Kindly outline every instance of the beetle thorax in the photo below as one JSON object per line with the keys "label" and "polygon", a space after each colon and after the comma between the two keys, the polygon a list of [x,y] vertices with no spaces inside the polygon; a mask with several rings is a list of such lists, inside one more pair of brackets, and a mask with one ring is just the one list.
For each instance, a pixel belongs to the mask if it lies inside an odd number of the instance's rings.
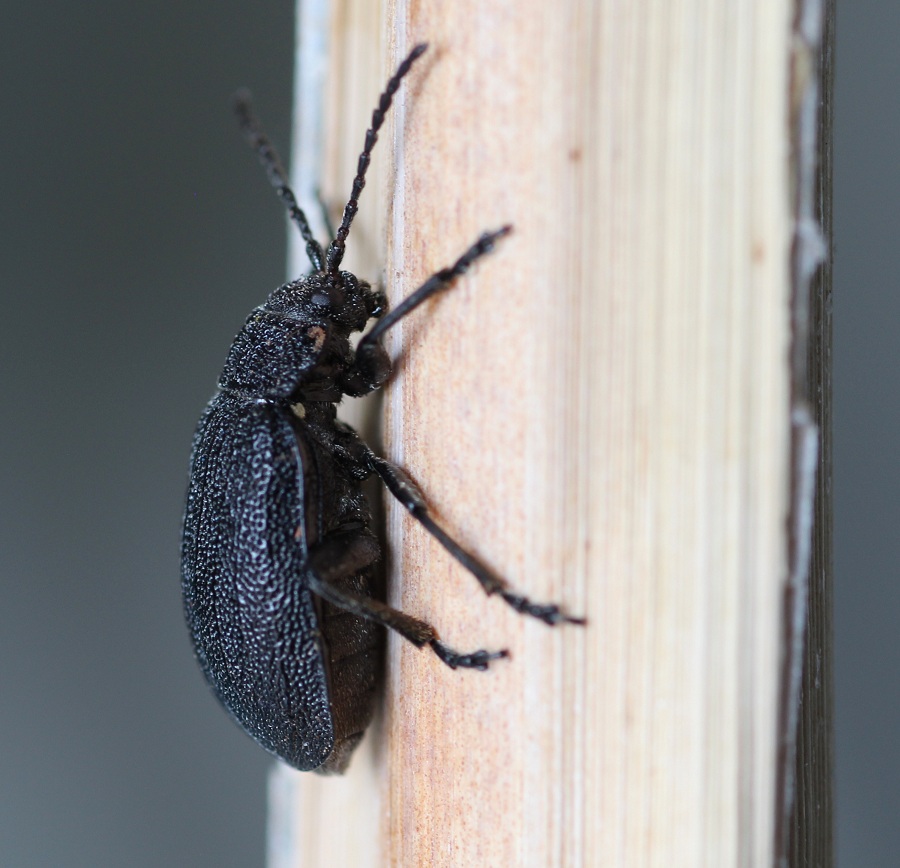
{"label": "beetle thorax", "polygon": [[232,344],[219,384],[224,389],[242,392],[254,399],[280,401],[314,395],[316,400],[339,400],[342,392],[337,384],[353,359],[349,338],[351,332],[363,329],[377,300],[368,284],[359,281],[350,273],[342,272],[334,276],[318,273],[284,285],[272,292],[264,305],[253,311]]}

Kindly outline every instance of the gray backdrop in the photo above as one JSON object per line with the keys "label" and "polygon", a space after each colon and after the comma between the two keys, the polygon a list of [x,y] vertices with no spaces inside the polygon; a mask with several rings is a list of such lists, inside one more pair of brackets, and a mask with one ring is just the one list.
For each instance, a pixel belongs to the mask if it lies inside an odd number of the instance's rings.
{"label": "gray backdrop", "polygon": [[1,4],[0,145],[2,153],[2,425],[0,436],[0,551],[3,591],[0,601],[0,866],[111,866],[262,866],[264,859],[265,779],[270,760],[220,711],[193,662],[181,612],[178,549],[189,445],[197,416],[211,394],[228,345],[247,313],[284,277],[286,232],[282,210],[236,127],[230,108],[231,91],[248,84],[276,141],[289,142],[293,40],[293,1],[200,0],[185,2],[50,2]]}
{"label": "gray backdrop", "polygon": [[[51,2],[1,5],[0,138],[3,312],[0,339],[4,420],[0,439],[0,866],[262,866],[264,855],[264,784],[269,761],[224,715],[204,688],[183,627],[178,585],[178,539],[189,439],[235,330],[249,310],[284,276],[284,216],[232,122],[228,96],[239,85],[250,85],[271,135],[287,152],[293,32],[291,0],[172,3]],[[839,3],[836,154],[835,416],[836,673],[838,850],[842,867],[900,865],[898,649],[897,510],[900,401],[897,388],[900,246],[896,239],[900,4],[860,0]]]}
{"label": "gray backdrop", "polygon": [[900,109],[900,4],[888,0],[838,0],[835,155],[834,400],[835,583],[837,839],[840,868],[900,866],[900,557],[900,460],[900,279],[900,240],[898,236]]}

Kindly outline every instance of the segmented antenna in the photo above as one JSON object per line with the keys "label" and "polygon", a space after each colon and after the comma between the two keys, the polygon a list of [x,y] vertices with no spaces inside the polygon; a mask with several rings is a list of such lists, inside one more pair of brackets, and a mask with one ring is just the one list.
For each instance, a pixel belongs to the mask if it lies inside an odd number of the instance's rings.
{"label": "segmented antenna", "polygon": [[365,185],[365,175],[369,166],[371,154],[378,137],[378,133],[402,80],[410,70],[413,64],[427,49],[427,43],[421,43],[414,48],[389,80],[376,108],[373,112],[371,126],[367,131],[363,150],[358,161],[357,173],[354,179],[350,197],[344,209],[341,223],[333,240],[329,246],[326,259],[326,271],[333,274],[338,270],[344,255],[346,239],[349,233],[350,226],[357,212],[359,196]]}
{"label": "segmented antenna", "polygon": [[306,253],[315,271],[322,271],[325,263],[325,255],[322,247],[314,237],[306,216],[298,204],[276,150],[261,128],[258,120],[251,109],[251,96],[248,90],[242,89],[234,95],[234,107],[242,132],[257,154],[261,163],[265,169],[270,182],[287,208],[291,219],[297,226],[306,244]]}

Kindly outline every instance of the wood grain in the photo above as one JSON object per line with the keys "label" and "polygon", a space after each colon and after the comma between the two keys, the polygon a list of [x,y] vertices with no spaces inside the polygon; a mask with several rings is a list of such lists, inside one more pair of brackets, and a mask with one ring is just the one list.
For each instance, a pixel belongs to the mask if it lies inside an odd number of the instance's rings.
{"label": "wood grain", "polygon": [[505,0],[416,1],[379,4],[335,4],[329,149],[341,167],[326,170],[326,190],[346,190],[377,91],[397,61],[419,40],[431,46],[405,84],[379,145],[381,160],[347,250],[379,255],[349,263],[362,277],[377,277],[379,261],[394,305],[484,231],[512,222],[515,232],[463,280],[396,326],[386,344],[398,363],[384,401],[385,453],[411,472],[446,529],[523,592],[589,615],[588,628],[551,628],[519,617],[481,590],[399,507],[388,504],[390,602],[435,624],[446,642],[463,650],[508,647],[512,655],[485,674],[449,671],[433,655],[390,637],[383,714],[343,782],[278,773],[272,788],[290,785],[272,827],[293,843],[292,865],[512,866],[769,866],[774,856],[782,606],[788,576],[791,445],[791,155],[789,118],[792,4],[682,0],[669,3]]}

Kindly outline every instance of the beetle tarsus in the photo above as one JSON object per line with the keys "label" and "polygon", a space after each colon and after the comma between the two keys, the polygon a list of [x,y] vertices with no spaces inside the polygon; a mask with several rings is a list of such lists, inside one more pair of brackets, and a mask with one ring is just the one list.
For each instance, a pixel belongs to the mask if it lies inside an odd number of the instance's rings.
{"label": "beetle tarsus", "polygon": [[504,601],[520,614],[525,614],[538,619],[551,626],[566,623],[583,626],[587,624],[586,618],[572,616],[559,606],[554,604],[535,604],[526,597],[503,590],[500,594]]}
{"label": "beetle tarsus", "polygon": [[448,666],[452,669],[463,668],[470,668],[482,671],[488,669],[490,661],[509,657],[509,653],[506,649],[496,652],[489,652],[485,650],[480,650],[467,654],[456,652],[434,638],[429,644],[437,656]]}

